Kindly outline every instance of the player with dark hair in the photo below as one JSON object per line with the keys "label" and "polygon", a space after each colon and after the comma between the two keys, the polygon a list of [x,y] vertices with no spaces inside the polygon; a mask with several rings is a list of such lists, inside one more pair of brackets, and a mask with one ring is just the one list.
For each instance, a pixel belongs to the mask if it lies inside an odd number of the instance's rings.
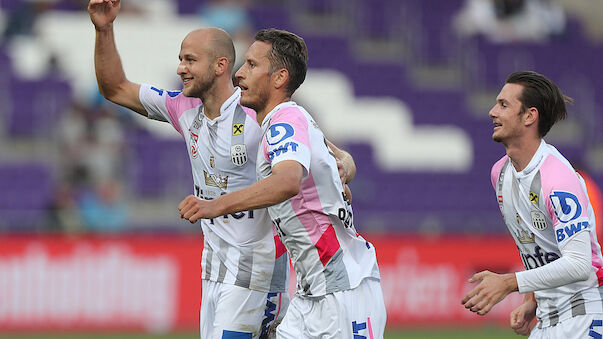
{"label": "player with dark hair", "polygon": [[[583,179],[557,150],[542,139],[553,125],[567,116],[565,102],[571,102],[552,81],[535,72],[516,72],[509,76],[489,114],[494,123],[493,140],[504,144],[507,154],[493,165],[491,179],[503,218],[518,247],[525,271],[506,274],[497,274],[487,271],[475,274],[469,282],[480,282],[462,301],[466,308],[481,315],[488,313],[492,307],[514,291],[525,293],[524,302],[510,314],[510,324],[516,333],[536,338],[600,338],[603,331],[603,301],[600,286],[603,282],[603,259],[596,235],[596,222]],[[534,316],[539,320],[532,330]]]}
{"label": "player with dark hair", "polygon": [[254,208],[267,207],[279,235],[290,254],[297,277],[297,293],[276,333],[278,338],[383,338],[386,314],[374,246],[359,235],[354,228],[351,205],[344,192],[344,187],[338,177],[336,162],[325,142],[322,132],[307,111],[291,100],[291,95],[305,79],[307,60],[307,50],[303,39],[292,33],[274,29],[257,32],[254,42],[246,54],[244,64],[236,74],[242,91],[241,103],[256,110],[263,135],[258,153],[257,170],[260,181],[246,188],[208,201],[189,195],[179,206],[181,216],[191,221]]}
{"label": "player with dark hair", "polygon": [[[240,105],[241,90],[234,87],[231,78],[235,55],[232,39],[225,31],[217,28],[205,28],[190,32],[182,41],[177,72],[183,83],[183,91],[169,91],[149,85],[133,83],[127,80],[114,41],[113,23],[120,9],[120,0],[90,0],[88,10],[96,31],[95,68],[100,91],[108,100],[133,110],[149,118],[170,123],[185,139],[192,169],[195,195],[208,200],[248,186],[256,181],[256,162],[259,141],[262,133],[254,111]],[[202,255],[202,299],[200,319],[200,334],[202,338],[267,338],[282,318],[287,308],[289,297],[287,292],[289,267],[287,254],[265,209],[251,208],[239,211],[220,214],[200,222],[204,237],[204,247]],[[344,181],[352,178],[356,170],[348,153],[332,148],[344,160],[341,172]]]}

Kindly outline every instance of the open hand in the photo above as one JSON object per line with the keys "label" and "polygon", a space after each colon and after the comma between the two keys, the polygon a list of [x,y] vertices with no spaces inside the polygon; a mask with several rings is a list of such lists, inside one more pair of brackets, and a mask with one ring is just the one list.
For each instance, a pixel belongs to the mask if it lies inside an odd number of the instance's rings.
{"label": "open hand", "polygon": [[462,303],[467,309],[480,315],[485,315],[498,303],[504,299],[510,293],[517,290],[517,282],[514,274],[498,274],[488,271],[482,271],[472,276],[469,280],[469,282],[479,282],[479,284],[463,298]]}

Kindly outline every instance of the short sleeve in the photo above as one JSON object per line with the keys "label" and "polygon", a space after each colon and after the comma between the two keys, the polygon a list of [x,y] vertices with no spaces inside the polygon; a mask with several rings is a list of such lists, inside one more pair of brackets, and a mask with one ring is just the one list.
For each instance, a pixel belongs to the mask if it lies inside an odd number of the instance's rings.
{"label": "short sleeve", "polygon": [[304,176],[309,172],[311,156],[311,152],[308,141],[309,139],[308,122],[304,114],[297,107],[289,107],[274,114],[271,120],[264,138],[262,141],[266,158],[273,168],[280,161],[291,160],[299,162],[304,168]]}
{"label": "short sleeve", "polygon": [[201,100],[197,98],[192,98],[186,97],[179,91],[170,91],[162,89],[146,84],[142,84],[140,89],[139,96],[141,102],[148,113],[148,118],[160,121],[169,122],[182,136],[182,127],[180,126],[179,119],[185,111],[202,104]]}

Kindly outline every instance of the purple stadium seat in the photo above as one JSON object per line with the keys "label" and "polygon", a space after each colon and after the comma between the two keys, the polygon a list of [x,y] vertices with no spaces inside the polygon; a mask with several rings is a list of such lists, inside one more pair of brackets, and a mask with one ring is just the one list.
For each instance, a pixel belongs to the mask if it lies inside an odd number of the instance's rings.
{"label": "purple stadium seat", "polygon": [[48,208],[52,200],[53,188],[53,183],[50,171],[45,165],[38,163],[20,163],[18,164],[4,164],[0,165],[0,205],[0,228],[15,230],[27,230],[40,229],[44,227],[44,220]]}
{"label": "purple stadium seat", "polygon": [[160,139],[147,134],[139,133],[128,141],[132,152],[132,161],[130,162],[133,188],[136,193],[142,196],[152,197],[163,196],[175,196],[185,198],[183,197],[191,193],[193,188],[189,158],[184,140]]}
{"label": "purple stadium seat", "polygon": [[59,117],[67,108],[71,102],[72,94],[70,85],[65,81],[59,80],[55,78],[50,78],[39,80],[29,81],[13,78],[10,90],[11,109],[6,116],[9,134],[15,137],[29,137],[42,138],[48,136],[54,132],[54,126]]}

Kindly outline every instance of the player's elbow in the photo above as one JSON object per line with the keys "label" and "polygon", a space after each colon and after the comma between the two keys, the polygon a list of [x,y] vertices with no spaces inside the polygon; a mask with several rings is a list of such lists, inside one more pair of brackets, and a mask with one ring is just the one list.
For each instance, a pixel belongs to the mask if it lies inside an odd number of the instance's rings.
{"label": "player's elbow", "polygon": [[574,270],[575,270],[574,274],[576,281],[584,281],[590,278],[592,273],[593,268],[591,263],[585,258],[580,258],[579,260],[575,260],[574,266]]}
{"label": "player's elbow", "polygon": [[282,182],[281,191],[282,195],[287,199],[291,198],[299,194],[300,190],[300,181],[292,176],[288,176],[288,177],[283,178]]}
{"label": "player's elbow", "polygon": [[118,103],[119,99],[118,100],[119,90],[118,86],[104,85],[99,83],[99,93],[106,99],[114,103]]}
{"label": "player's elbow", "polygon": [[123,105],[126,97],[129,96],[132,89],[133,84],[124,78],[118,81],[107,82],[99,81],[98,84],[100,94],[106,99],[116,104]]}

